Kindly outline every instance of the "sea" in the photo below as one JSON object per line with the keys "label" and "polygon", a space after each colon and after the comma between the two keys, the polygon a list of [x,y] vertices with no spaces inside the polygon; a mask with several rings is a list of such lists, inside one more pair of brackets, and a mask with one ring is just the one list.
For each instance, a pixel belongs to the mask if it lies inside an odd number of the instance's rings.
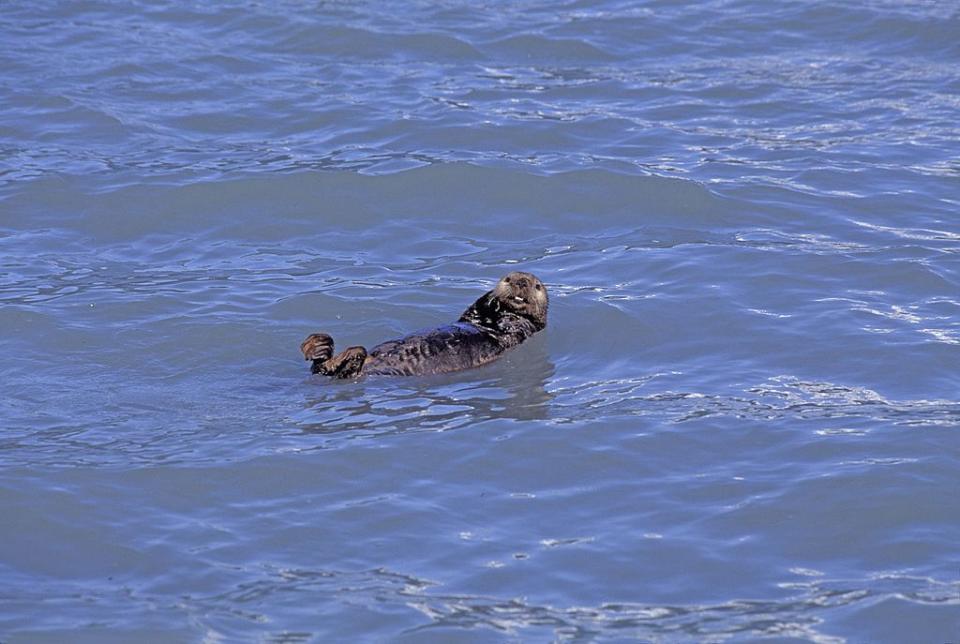
{"label": "sea", "polygon": [[[716,642],[958,644],[960,629],[960,4],[952,0],[514,0],[350,1],[7,0],[0,7],[0,643],[174,642],[627,643]],[[312,332],[330,333],[339,347],[366,346],[448,322],[514,269],[535,273],[549,288],[548,328],[490,365],[447,375],[333,380],[311,374],[298,346]]]}

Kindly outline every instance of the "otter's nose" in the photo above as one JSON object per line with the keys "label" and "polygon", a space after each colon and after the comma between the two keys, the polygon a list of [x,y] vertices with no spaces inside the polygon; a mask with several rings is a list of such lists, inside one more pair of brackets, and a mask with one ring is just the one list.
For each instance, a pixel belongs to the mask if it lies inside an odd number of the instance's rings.
{"label": "otter's nose", "polygon": [[529,287],[529,281],[526,277],[522,277],[517,280],[518,287],[520,288],[524,288],[524,289]]}

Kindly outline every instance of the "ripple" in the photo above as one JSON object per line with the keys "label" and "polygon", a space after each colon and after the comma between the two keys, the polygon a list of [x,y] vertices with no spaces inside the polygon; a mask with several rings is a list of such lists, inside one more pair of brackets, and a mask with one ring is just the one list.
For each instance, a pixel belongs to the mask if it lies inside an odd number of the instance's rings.
{"label": "ripple", "polygon": [[746,388],[742,397],[692,391],[657,391],[649,385],[667,374],[654,374],[638,379],[589,382],[572,386],[548,388],[553,399],[550,418],[557,423],[582,422],[600,412],[606,417],[637,416],[658,418],[678,423],[710,417],[725,417],[763,421],[806,420],[866,420],[885,423],[895,426],[954,426],[960,423],[960,403],[950,400],[887,400],[872,390],[823,382],[804,381],[792,376],[776,376],[763,384]]}
{"label": "ripple", "polygon": [[[831,184],[841,173],[886,162],[887,151],[924,142],[908,166],[923,172],[949,166],[954,97],[944,89],[957,74],[948,61],[904,57],[881,60],[870,47],[895,41],[907,47],[945,43],[930,35],[949,29],[930,6],[911,6],[909,12],[889,11],[889,7],[784,8],[736,27],[771,45],[786,37],[817,43],[838,24],[856,24],[866,48],[846,47],[843,55],[799,47],[797,53],[744,52],[740,37],[735,48],[725,39],[698,41],[692,49],[686,30],[675,28],[669,11],[549,8],[533,4],[528,18],[507,28],[473,12],[465,22],[419,6],[404,17],[381,12],[381,20],[347,8],[306,21],[262,7],[242,13],[226,7],[200,14],[183,10],[155,12],[147,19],[114,30],[107,16],[94,13],[87,21],[91,43],[78,57],[85,70],[53,57],[25,61],[35,78],[54,78],[63,89],[59,110],[81,109],[61,124],[77,132],[84,146],[59,139],[38,145],[39,122],[21,111],[0,121],[25,141],[3,178],[7,183],[53,173],[185,176],[200,180],[230,173],[373,168],[388,159],[404,160],[397,168],[460,160],[495,165],[507,163],[559,171],[601,164],[693,173],[716,183],[758,176],[817,194],[844,194]],[[583,123],[583,131],[569,137],[563,128],[519,153],[497,130],[515,119],[561,125]],[[6,28],[37,47],[49,47],[51,10],[20,10]],[[692,24],[727,24],[728,6],[712,1],[683,17]],[[37,108],[33,84],[25,82],[18,95],[24,108]],[[403,139],[380,137],[382,127],[407,122]],[[830,174],[811,174],[806,150],[818,152],[817,170],[834,169]],[[451,125],[460,126],[459,146],[441,135]],[[211,53],[203,47],[212,38],[231,54]],[[17,32],[34,15],[44,27]],[[353,123],[349,138],[330,124]],[[668,46],[674,40],[685,44],[687,56]],[[109,104],[95,98],[103,92],[117,97]],[[863,194],[863,181],[844,193]],[[585,141],[607,141],[602,152]],[[329,60],[352,60],[350,70]],[[893,172],[903,171],[903,164],[885,164]],[[647,146],[645,132],[659,138]],[[844,30],[844,43],[858,40]],[[508,93],[526,106],[512,105]],[[800,112],[780,107],[802,105]]]}
{"label": "ripple", "polygon": [[452,60],[482,58],[480,51],[462,39],[451,34],[435,33],[390,33],[380,29],[376,30],[338,25],[301,25],[279,43],[280,50],[285,52],[336,57],[352,57],[382,59],[409,57],[413,58],[430,57]]}
{"label": "ripple", "polygon": [[[811,578],[803,573],[809,581],[789,581],[780,585],[792,594],[777,600],[737,599],[715,604],[662,604],[606,603],[593,606],[558,606],[534,603],[527,600],[464,594],[445,594],[438,583],[383,568],[353,572],[332,569],[320,570],[268,567],[257,577],[221,594],[203,597],[188,593],[173,605],[167,597],[132,592],[128,599],[136,606],[158,605],[162,610],[189,613],[201,624],[248,628],[260,632],[277,634],[271,615],[278,604],[286,604],[292,596],[320,605],[331,601],[342,607],[406,613],[405,622],[418,615],[420,624],[408,627],[403,633],[427,635],[432,629],[466,630],[479,628],[524,637],[548,637],[562,642],[616,638],[793,637],[828,643],[847,641],[824,626],[827,616],[841,610],[854,614],[889,599],[917,605],[957,606],[957,583],[889,572],[859,579]],[[95,592],[87,596],[95,604],[108,599]],[[325,632],[307,628],[303,634],[315,637]]]}
{"label": "ripple", "polygon": [[581,39],[573,39],[549,37],[531,34],[523,34],[509,37],[488,43],[486,47],[495,55],[530,58],[537,60],[546,60],[551,62],[568,60],[601,62],[613,59],[613,55]]}

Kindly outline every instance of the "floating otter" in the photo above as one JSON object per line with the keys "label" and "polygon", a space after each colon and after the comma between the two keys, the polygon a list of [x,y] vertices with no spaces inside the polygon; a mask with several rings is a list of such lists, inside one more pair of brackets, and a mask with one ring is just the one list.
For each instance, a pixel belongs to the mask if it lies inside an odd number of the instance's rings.
{"label": "floating otter", "polygon": [[381,343],[369,351],[361,346],[349,347],[334,357],[334,342],[330,335],[320,333],[310,334],[300,346],[305,359],[312,362],[311,372],[339,378],[350,378],[362,375],[420,375],[444,373],[479,366],[494,360],[507,350],[519,344],[546,326],[548,299],[546,288],[536,276],[523,272],[511,272],[500,280],[494,289],[482,296],[452,324],[416,332],[399,339]]}

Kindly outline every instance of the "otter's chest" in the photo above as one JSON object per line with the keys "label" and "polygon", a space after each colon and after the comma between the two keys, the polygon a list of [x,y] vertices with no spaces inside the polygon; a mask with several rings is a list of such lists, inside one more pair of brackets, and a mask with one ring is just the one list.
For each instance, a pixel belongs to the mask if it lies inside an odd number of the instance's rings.
{"label": "otter's chest", "polygon": [[388,341],[376,346],[370,351],[363,368],[364,374],[395,375],[420,375],[444,373],[479,366],[497,358],[505,350],[500,343],[470,324],[460,322],[450,325],[417,332],[396,340]]}

